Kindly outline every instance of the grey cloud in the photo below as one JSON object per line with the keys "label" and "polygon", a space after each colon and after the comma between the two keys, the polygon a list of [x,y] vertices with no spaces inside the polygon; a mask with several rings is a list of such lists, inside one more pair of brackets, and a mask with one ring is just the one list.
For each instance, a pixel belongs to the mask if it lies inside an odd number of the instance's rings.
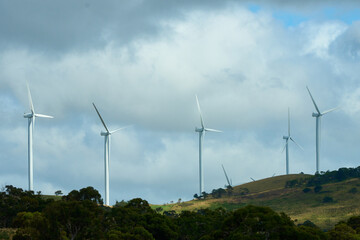
{"label": "grey cloud", "polygon": [[345,33],[340,36],[334,41],[331,44],[329,48],[330,54],[334,55],[341,58],[346,61],[353,61],[358,62],[360,59],[360,21],[354,23],[347,29]]}
{"label": "grey cloud", "polygon": [[[157,34],[162,27],[159,23],[165,19],[178,18],[182,16],[182,11],[189,6],[204,5],[199,3],[195,4],[190,1],[117,1],[113,0],[105,1],[87,0],[75,1],[66,0],[62,1],[47,1],[43,0],[27,1],[0,1],[0,45],[4,48],[15,48],[19,46],[37,50],[43,52],[75,50],[76,51],[88,50],[90,48],[102,48],[110,42],[117,44],[123,44],[128,43],[136,37],[150,37]],[[225,5],[219,1],[207,1],[205,7]]]}
{"label": "grey cloud", "polygon": [[[54,52],[63,53],[69,51],[85,51],[92,48],[103,48],[108,44],[121,45],[131,43],[132,40],[142,38],[150,39],[158,35],[164,28],[162,22],[172,20],[182,20],[187,12],[199,10],[201,11],[218,10],[227,6],[257,4],[266,8],[276,7],[304,14],[308,11],[320,8],[327,4],[334,4],[338,1],[300,1],[283,1],[279,0],[269,1],[236,1],[232,0],[222,1],[213,0],[209,1],[189,1],[177,1],[173,0],[165,1],[160,0],[144,1],[109,0],[105,1],[88,0],[74,1],[69,0],[57,1],[49,1],[43,0],[27,1],[15,0],[11,1],[1,0],[0,5],[0,49],[21,47],[39,51],[48,54]],[[341,2],[341,7],[360,7],[358,1],[347,0]]]}

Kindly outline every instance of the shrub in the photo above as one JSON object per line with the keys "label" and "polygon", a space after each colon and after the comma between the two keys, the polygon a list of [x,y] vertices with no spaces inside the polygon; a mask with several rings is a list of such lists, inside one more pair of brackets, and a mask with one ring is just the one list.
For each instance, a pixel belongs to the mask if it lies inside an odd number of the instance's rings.
{"label": "shrub", "polygon": [[349,192],[350,193],[354,194],[357,193],[357,189],[358,188],[354,187],[350,189]]}
{"label": "shrub", "polygon": [[333,198],[328,196],[325,196],[322,201],[324,203],[328,203],[333,202]]}
{"label": "shrub", "polygon": [[314,187],[314,192],[317,193],[321,191],[322,190],[322,186],[318,185]]}
{"label": "shrub", "polygon": [[307,193],[311,191],[311,189],[309,188],[304,188],[303,191],[305,193]]}

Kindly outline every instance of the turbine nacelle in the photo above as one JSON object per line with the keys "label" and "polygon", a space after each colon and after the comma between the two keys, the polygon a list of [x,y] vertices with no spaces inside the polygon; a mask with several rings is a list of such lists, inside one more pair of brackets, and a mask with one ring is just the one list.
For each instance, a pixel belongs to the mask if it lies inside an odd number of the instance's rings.
{"label": "turbine nacelle", "polygon": [[289,136],[283,136],[283,139],[288,140],[289,138]]}
{"label": "turbine nacelle", "polygon": [[316,113],[313,112],[312,115],[312,117],[318,117],[322,116],[322,114]]}
{"label": "turbine nacelle", "polygon": [[112,134],[109,132],[105,132],[101,131],[100,135],[103,136],[107,136]]}
{"label": "turbine nacelle", "polygon": [[32,118],[34,114],[32,113],[24,113],[24,118]]}

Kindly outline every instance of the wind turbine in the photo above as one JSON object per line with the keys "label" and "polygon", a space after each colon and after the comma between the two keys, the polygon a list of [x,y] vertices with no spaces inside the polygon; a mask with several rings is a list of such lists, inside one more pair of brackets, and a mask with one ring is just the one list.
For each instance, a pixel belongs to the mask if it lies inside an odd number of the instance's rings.
{"label": "wind turbine", "polygon": [[104,149],[104,153],[105,173],[105,205],[109,206],[109,168],[110,148],[110,135],[122,129],[127,128],[125,127],[121,128],[111,131],[108,129],[104,121],[94,103],[93,104],[93,105],[104,127],[106,131],[105,132],[101,131],[100,135],[103,136],[104,136],[105,140]]}
{"label": "wind turbine", "polygon": [[289,140],[290,140],[296,144],[297,146],[303,150],[303,148],[297,143],[296,142],[291,136],[290,131],[290,111],[288,107],[288,134],[287,136],[283,136],[283,140],[284,138],[286,141],[283,151],[284,151],[286,147],[286,175],[290,174],[289,173],[289,149],[288,144],[289,146]]}
{"label": "wind turbine", "polygon": [[232,183],[229,179],[226,172],[224,167],[222,163],[222,168],[224,172],[228,185],[228,186],[232,187]]}
{"label": "wind turbine", "polygon": [[36,117],[45,118],[54,118],[51,116],[35,113],[35,109],[34,108],[30,91],[29,85],[27,83],[28,97],[30,109],[31,113],[26,113],[24,114],[24,118],[28,118],[28,177],[29,191],[34,191],[33,186],[33,146],[32,141],[33,143],[33,138],[32,136],[35,123],[35,119]]}
{"label": "wind turbine", "polygon": [[203,186],[204,180],[203,176],[202,159],[202,145],[203,137],[205,134],[205,132],[223,132],[218,130],[207,128],[205,126],[203,120],[199,103],[197,95],[194,96],[196,96],[196,100],[199,113],[200,116],[201,128],[195,128],[195,132],[198,132],[199,134],[199,189],[200,193],[199,196],[202,196],[202,192],[204,192],[204,184]]}
{"label": "wind turbine", "polygon": [[319,173],[319,169],[320,153],[321,127],[321,117],[326,114],[335,110],[339,108],[338,107],[322,112],[321,112],[316,104],[308,87],[306,86],[307,89],[313,103],[316,110],[316,113],[314,113],[313,111],[312,116],[316,118],[316,173]]}

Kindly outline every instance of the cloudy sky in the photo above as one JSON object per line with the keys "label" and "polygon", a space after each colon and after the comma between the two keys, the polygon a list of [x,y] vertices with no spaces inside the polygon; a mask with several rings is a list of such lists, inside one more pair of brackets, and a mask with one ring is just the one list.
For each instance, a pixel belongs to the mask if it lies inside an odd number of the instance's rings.
{"label": "cloudy sky", "polygon": [[291,110],[292,135],[305,151],[290,144],[290,173],[303,172],[313,174],[315,170],[315,120],[311,115],[315,109],[306,90],[308,85],[321,111],[338,106],[342,108],[323,117],[320,167],[322,171],[360,166],[360,3],[356,1],[294,1],[165,1],[159,0],[141,1],[99,1],[91,0],[69,1],[44,1],[0,0],[0,187],[10,184],[27,189],[27,121],[22,115],[30,110],[25,82],[29,83],[36,112],[55,116],[55,119],[37,119],[34,134],[34,189],[45,194],[52,194],[58,189],[65,193],[91,185],[104,194],[104,140],[100,133],[103,127],[91,103],[95,102],[109,128],[113,129],[128,125],[132,126],[114,134],[111,139],[110,180],[110,203],[139,197],[160,204],[180,199],[189,200],[198,190],[198,134],[193,130],[201,125],[194,96],[198,95],[206,126],[224,131],[205,135],[203,153],[205,188],[207,192],[225,185],[226,181],[221,168],[223,163],[234,184],[242,183],[285,173],[284,136],[287,132],[287,108]]}

